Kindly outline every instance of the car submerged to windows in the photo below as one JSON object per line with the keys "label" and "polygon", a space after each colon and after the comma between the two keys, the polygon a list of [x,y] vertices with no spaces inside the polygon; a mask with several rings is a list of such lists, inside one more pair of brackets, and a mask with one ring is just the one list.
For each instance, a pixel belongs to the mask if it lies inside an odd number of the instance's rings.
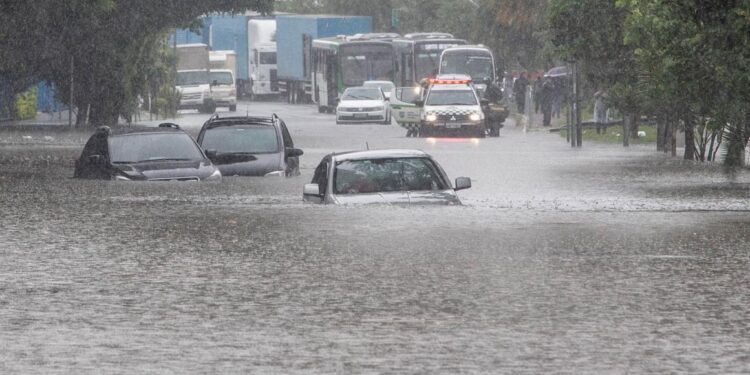
{"label": "car submerged to windows", "polygon": [[230,117],[220,118],[215,115],[203,125],[198,137],[198,142],[224,176],[296,176],[300,174],[299,165],[299,157],[303,154],[302,150],[295,148],[290,134],[284,122],[275,115],[268,117]]}
{"label": "car submerged to windows", "polygon": [[156,128],[123,128],[113,129],[105,126],[98,128],[85,145],[80,158],[76,161],[74,177],[88,179],[105,179],[123,181],[167,181],[171,180],[184,181],[217,181],[222,179],[221,172],[211,162],[192,138],[175,124],[162,124]]}
{"label": "car submerged to windows", "polygon": [[385,95],[379,87],[352,87],[345,90],[339,101],[336,112],[336,124],[355,123],[374,123],[391,124],[390,109]]}
{"label": "car submerged to windows", "polygon": [[331,204],[375,204],[379,203],[403,205],[460,205],[461,201],[456,194],[457,190],[467,189],[471,187],[471,180],[465,176],[456,179],[454,188],[443,170],[431,156],[419,150],[396,150],[376,150],[329,154],[323,158],[316,169],[311,183],[304,186],[303,199],[308,202]]}

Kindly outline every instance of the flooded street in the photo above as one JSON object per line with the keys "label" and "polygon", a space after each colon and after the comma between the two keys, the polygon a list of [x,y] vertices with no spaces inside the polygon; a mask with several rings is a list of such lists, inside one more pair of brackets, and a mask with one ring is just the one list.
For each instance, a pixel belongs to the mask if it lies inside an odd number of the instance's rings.
{"label": "flooded street", "polygon": [[[317,114],[314,107],[269,103],[241,103],[237,112],[263,116],[276,111],[289,127],[296,146],[303,149],[300,178],[226,178],[220,183],[122,183],[72,179],[74,162],[89,134],[28,131],[0,132],[0,372],[6,373],[529,373],[750,373],[750,172],[727,173],[720,167],[686,162],[657,154],[650,145],[629,148],[591,143],[576,151],[556,134],[507,126],[498,138],[475,140],[430,140],[404,137],[405,131],[396,125],[335,125],[332,115]],[[302,188],[323,156],[333,152],[368,148],[419,148],[431,154],[452,178],[470,176],[474,187],[458,192],[464,207],[334,207],[302,203]],[[178,120],[194,137],[208,116],[190,113]]]}

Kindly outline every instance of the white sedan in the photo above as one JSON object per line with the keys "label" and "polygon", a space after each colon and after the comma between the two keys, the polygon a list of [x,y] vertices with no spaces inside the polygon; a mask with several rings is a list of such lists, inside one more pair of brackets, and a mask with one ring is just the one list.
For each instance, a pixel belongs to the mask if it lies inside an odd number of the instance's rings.
{"label": "white sedan", "polygon": [[338,104],[336,112],[336,124],[355,123],[374,123],[391,124],[390,106],[382,90],[378,88],[352,87],[345,90]]}

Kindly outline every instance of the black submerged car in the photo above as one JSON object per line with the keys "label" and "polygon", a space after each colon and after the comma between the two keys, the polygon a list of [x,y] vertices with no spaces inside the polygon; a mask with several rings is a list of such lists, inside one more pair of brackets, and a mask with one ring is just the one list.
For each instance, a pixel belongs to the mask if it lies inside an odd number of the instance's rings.
{"label": "black submerged car", "polygon": [[130,128],[112,129],[105,126],[98,128],[85,145],[80,158],[76,161],[74,178],[106,179],[126,181],[135,180],[166,181],[170,180],[189,181],[202,181],[221,180],[221,173],[206,156],[190,135],[181,130],[178,125],[166,123],[156,128]]}
{"label": "black submerged car", "polygon": [[198,136],[198,142],[212,161],[218,166],[223,176],[296,176],[300,174],[299,167],[299,157],[303,154],[302,150],[295,148],[290,134],[284,122],[275,114],[270,117],[230,117],[220,118],[216,114],[204,124]]}

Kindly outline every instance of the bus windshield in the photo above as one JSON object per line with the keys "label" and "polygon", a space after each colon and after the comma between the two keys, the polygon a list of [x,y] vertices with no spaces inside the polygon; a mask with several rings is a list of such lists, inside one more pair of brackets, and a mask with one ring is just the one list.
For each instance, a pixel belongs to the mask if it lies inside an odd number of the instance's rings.
{"label": "bus windshield", "polygon": [[349,46],[342,46],[340,50],[343,78],[343,82],[346,87],[361,86],[365,81],[376,80],[392,81],[394,74],[394,67],[392,47],[381,45],[353,45]]}
{"label": "bus windshield", "polygon": [[441,52],[448,47],[457,46],[457,43],[448,43],[428,42],[430,43],[416,44],[415,48],[414,58],[415,62],[415,72],[417,80],[418,81],[424,78],[435,77],[438,71]]}
{"label": "bus windshield", "polygon": [[466,74],[472,77],[473,81],[481,81],[487,78],[494,78],[493,65],[492,56],[489,51],[475,50],[458,50],[444,53],[442,58],[440,72],[442,74]]}

